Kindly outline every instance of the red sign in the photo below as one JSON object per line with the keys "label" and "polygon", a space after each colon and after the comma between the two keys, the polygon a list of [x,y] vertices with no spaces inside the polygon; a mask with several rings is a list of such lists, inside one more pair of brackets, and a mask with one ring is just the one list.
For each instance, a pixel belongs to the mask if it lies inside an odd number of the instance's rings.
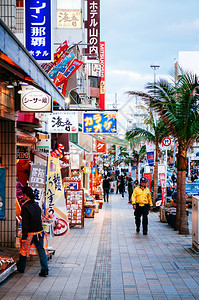
{"label": "red sign", "polygon": [[55,85],[57,86],[61,85],[64,81],[74,74],[77,70],[77,69],[84,63],[76,59],[74,59],[70,65],[64,73],[58,72],[58,73],[55,79],[54,80]]}
{"label": "red sign", "polygon": [[93,143],[93,152],[97,153],[101,153],[106,154],[106,143],[100,142],[99,141],[95,139]]}
{"label": "red sign", "polygon": [[161,206],[165,206],[166,200],[166,181],[165,174],[163,173],[159,173],[159,176],[161,188],[162,199]]}
{"label": "red sign", "polygon": [[85,55],[89,56],[86,58],[91,59],[97,59],[98,56],[99,58],[100,48],[100,0],[88,0],[87,3],[87,22],[85,22],[85,26],[87,29],[87,43],[91,44],[85,49]]}
{"label": "red sign", "polygon": [[100,93],[99,108],[104,109],[105,109],[105,42],[103,41],[104,42],[100,42],[100,58],[101,72],[100,89]]}

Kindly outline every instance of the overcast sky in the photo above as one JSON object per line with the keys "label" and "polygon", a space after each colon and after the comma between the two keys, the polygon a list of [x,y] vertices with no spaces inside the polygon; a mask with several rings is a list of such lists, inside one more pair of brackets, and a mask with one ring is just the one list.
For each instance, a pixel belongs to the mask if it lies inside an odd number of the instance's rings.
{"label": "overcast sky", "polygon": [[149,65],[156,62],[161,66],[156,73],[156,77],[168,76],[174,68],[174,64],[178,57],[178,51],[199,51],[199,0],[169,0],[165,1],[161,0],[125,0],[121,1],[115,0],[101,0],[101,40],[104,40],[106,44],[106,104],[114,102],[116,92],[117,93],[118,103],[122,103],[126,101],[126,97],[122,92],[130,90],[143,90],[145,83],[153,81],[153,72]]}
{"label": "overcast sky", "polygon": [[[124,105],[129,98],[124,93],[129,90],[144,90],[144,86],[149,82],[153,82],[153,71],[150,67],[150,65],[157,62],[160,66],[156,73],[156,78],[168,76],[174,71],[174,64],[178,58],[179,51],[199,51],[199,0],[100,0],[101,20],[101,40],[106,42],[106,65],[106,108],[111,108],[110,104],[114,102],[116,93],[119,107],[124,106],[122,109],[124,116],[129,110],[129,105]],[[58,0],[64,7],[67,3],[67,8],[77,8],[81,6],[81,0]]]}

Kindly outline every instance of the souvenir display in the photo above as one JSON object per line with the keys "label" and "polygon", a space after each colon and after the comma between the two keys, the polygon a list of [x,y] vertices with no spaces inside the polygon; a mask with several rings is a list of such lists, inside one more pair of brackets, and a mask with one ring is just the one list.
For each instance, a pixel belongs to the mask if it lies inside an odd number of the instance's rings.
{"label": "souvenir display", "polygon": [[72,190],[67,189],[66,192],[66,205],[68,216],[69,221],[71,225],[81,225],[81,228],[85,227],[84,226],[84,190],[82,189],[70,189]]}

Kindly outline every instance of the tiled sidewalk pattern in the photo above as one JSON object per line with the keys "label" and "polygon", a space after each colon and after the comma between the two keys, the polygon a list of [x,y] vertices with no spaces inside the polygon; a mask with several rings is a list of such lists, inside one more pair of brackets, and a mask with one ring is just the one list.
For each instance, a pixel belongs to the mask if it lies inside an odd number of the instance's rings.
{"label": "tiled sidewalk pattern", "polygon": [[126,194],[124,199],[119,195],[112,195],[110,203],[105,203],[102,210],[92,219],[85,219],[85,226],[83,230],[77,227],[71,229],[70,235],[66,237],[55,237],[48,242],[56,249],[55,255],[49,262],[50,275],[46,278],[39,278],[39,263],[37,259],[28,262],[26,272],[22,274],[15,273],[0,286],[0,299],[16,299],[20,300],[33,299],[64,299],[68,300],[103,299],[121,300],[126,299],[162,299],[199,299],[199,255],[191,252],[191,235],[187,236],[180,235],[166,224],[160,223],[158,213],[149,213],[149,235],[135,234],[135,227],[132,207],[128,202]]}

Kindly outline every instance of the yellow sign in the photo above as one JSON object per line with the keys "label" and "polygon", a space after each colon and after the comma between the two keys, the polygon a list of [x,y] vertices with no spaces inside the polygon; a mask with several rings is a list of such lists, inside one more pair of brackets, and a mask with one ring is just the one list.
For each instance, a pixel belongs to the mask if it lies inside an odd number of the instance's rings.
{"label": "yellow sign", "polygon": [[81,27],[81,10],[75,9],[72,10],[68,9],[58,9],[57,12],[57,28],[71,28],[80,29]]}
{"label": "yellow sign", "polygon": [[105,81],[101,81],[100,84],[100,94],[105,94]]}

